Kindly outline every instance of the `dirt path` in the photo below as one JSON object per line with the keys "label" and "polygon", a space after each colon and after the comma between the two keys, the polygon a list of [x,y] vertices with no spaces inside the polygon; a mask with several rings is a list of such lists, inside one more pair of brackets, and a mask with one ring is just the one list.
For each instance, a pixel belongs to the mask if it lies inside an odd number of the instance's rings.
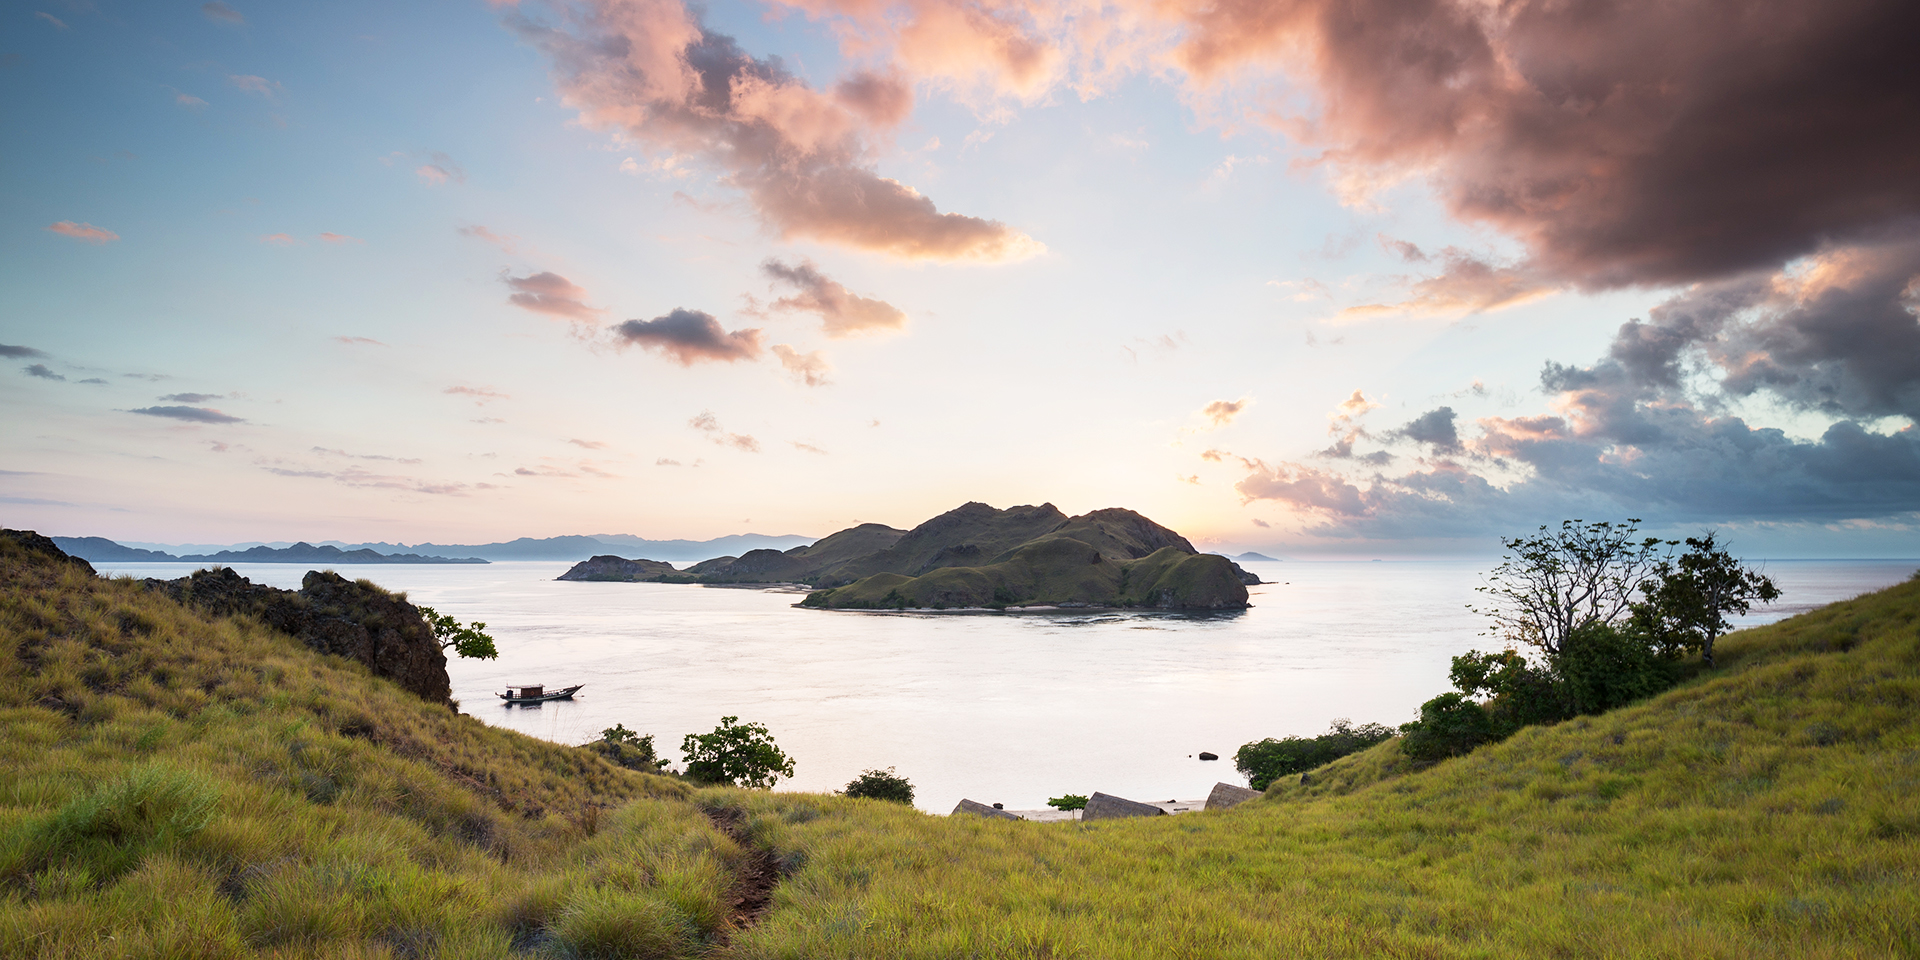
{"label": "dirt path", "polygon": [[716,945],[725,947],[734,934],[750,928],[760,922],[771,908],[773,890],[781,878],[777,863],[772,853],[753,844],[746,835],[745,813],[736,808],[704,811],[715,826],[737,842],[747,852],[735,870],[735,881],[728,894],[728,914],[716,935]]}

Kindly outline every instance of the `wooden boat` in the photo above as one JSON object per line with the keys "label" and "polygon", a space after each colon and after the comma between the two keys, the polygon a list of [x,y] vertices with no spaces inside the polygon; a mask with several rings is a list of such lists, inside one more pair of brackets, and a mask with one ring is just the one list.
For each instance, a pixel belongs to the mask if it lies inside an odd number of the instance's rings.
{"label": "wooden boat", "polygon": [[576,692],[585,685],[579,684],[548,692],[542,685],[509,685],[507,692],[497,694],[507,705],[540,703],[550,701],[571,700]]}

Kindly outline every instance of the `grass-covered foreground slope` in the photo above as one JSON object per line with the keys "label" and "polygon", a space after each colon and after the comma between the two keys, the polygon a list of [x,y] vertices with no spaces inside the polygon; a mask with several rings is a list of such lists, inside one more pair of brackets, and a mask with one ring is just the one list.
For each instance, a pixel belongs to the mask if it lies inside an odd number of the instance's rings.
{"label": "grass-covered foreground slope", "polygon": [[[769,922],[750,939],[764,956],[1405,957],[1920,957],[1920,581],[1911,583],[1726,639],[1722,668],[1642,705],[1549,727],[1530,728],[1501,744],[1415,772],[1390,742],[1273,788],[1265,798],[1222,813],[1048,827],[982,820],[963,823],[835,809],[787,828],[779,843],[807,852],[809,868],[780,889]],[[772,796],[760,804],[804,804]]]}
{"label": "grass-covered foreground slope", "polygon": [[682,782],[616,768],[590,753],[494,729],[413,696],[354,662],[321,655],[249,618],[210,619],[132,581],[107,581],[0,540],[0,927],[0,957],[508,957],[534,950],[553,956],[697,956],[722,939],[753,855],[707,815],[734,802],[730,790],[696,794]]}
{"label": "grass-covered foreground slope", "polygon": [[[1912,583],[1723,641],[1722,667],[1643,705],[1521,734],[1466,757],[1412,771],[1388,743],[1291,781],[1232,811],[1079,825],[930,817],[899,805],[816,795],[708,790],[611,766],[590,753],[488,728],[245,619],[211,620],[129,582],[105,582],[0,545],[0,957],[762,957],[769,958],[1130,957],[1884,957],[1920,955],[1920,634],[1920,584]],[[770,911],[749,927],[753,902],[774,878]]]}

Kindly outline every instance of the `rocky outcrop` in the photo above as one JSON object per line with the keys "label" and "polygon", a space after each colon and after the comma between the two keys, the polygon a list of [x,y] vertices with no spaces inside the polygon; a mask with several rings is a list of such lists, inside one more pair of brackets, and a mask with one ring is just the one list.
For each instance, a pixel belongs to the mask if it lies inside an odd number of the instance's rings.
{"label": "rocky outcrop", "polygon": [[1166,816],[1167,812],[1159,806],[1135,801],[1095,792],[1089,798],[1080,818],[1085,821],[1139,817]]}
{"label": "rocky outcrop", "polygon": [[0,529],[0,538],[20,548],[29,554],[42,558],[72,565],[85,570],[88,575],[96,575],[95,570],[86,560],[67,554],[50,538],[43,536],[34,531],[7,529]]}
{"label": "rocky outcrop", "polygon": [[1225,810],[1247,801],[1258,798],[1261,794],[1255,790],[1220,782],[1214,786],[1207,799],[1205,806],[1205,810]]}
{"label": "rocky outcrop", "polygon": [[555,579],[568,581],[660,582],[664,579],[675,578],[684,579],[686,575],[676,570],[670,563],[643,559],[626,559],[616,556],[605,555],[593,557],[577,564]]}
{"label": "rocky outcrop", "polygon": [[365,580],[350,581],[331,571],[309,571],[299,592],[255,584],[227,567],[198,570],[190,576],[168,581],[147,579],[146,586],[213,615],[251,615],[273,628],[292,635],[316,651],[350,658],[368,666],[376,676],[384,677],[426,700],[450,704],[451,690],[444,653],[417,608],[400,595],[393,594]]}
{"label": "rocky outcrop", "polygon": [[968,814],[990,819],[1021,820],[1021,817],[998,808],[967,799],[961,799],[950,815]]}

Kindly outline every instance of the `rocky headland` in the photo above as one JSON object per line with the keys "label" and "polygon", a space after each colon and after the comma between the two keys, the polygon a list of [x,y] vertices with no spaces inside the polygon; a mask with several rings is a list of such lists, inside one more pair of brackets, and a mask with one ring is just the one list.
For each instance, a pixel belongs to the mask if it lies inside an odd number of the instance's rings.
{"label": "rocky headland", "polygon": [[267,625],[295,637],[314,650],[355,660],[421,698],[438,703],[451,703],[451,687],[444,653],[418,609],[401,594],[391,593],[366,580],[350,581],[331,571],[308,571],[298,592],[256,584],[226,567],[197,570],[190,576],[167,581],[146,579],[147,588],[164,593],[175,601],[216,616],[251,615]]}

